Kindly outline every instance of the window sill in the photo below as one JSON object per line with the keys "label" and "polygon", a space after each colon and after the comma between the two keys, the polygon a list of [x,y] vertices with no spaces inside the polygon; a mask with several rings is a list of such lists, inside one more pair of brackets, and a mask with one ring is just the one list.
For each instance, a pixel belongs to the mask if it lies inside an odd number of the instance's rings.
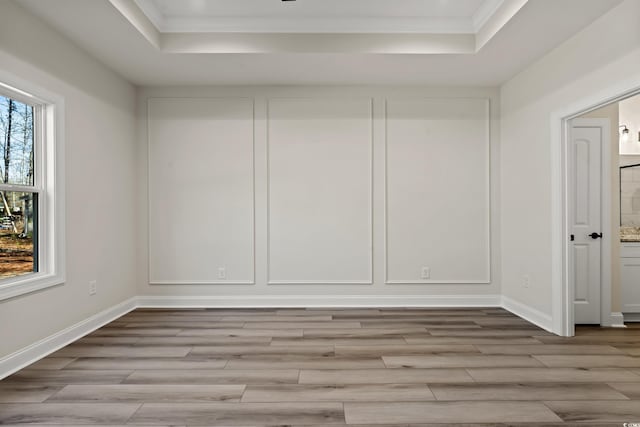
{"label": "window sill", "polygon": [[26,275],[23,277],[18,277],[11,279],[6,279],[8,283],[0,283],[0,301],[2,301],[51,287],[59,285],[64,283],[64,277],[60,274],[50,274],[36,273]]}

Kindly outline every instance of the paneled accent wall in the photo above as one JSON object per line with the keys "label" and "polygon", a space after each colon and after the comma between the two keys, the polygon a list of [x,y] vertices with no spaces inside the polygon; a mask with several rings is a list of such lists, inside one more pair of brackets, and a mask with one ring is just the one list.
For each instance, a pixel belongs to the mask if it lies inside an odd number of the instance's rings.
{"label": "paneled accent wall", "polygon": [[149,263],[151,283],[254,283],[254,210],[253,137],[254,133],[253,100],[235,98],[166,98],[148,100],[149,160]]}
{"label": "paneled accent wall", "polygon": [[372,99],[268,99],[268,240],[268,255],[269,283],[349,283],[372,284]]}
{"label": "paneled accent wall", "polygon": [[457,90],[449,97],[443,89],[435,96],[409,90],[382,91],[259,88],[193,89],[144,89],[141,106],[149,120],[141,130],[148,161],[148,183],[140,191],[148,193],[147,222],[141,233],[149,248],[142,248],[141,261],[149,266],[141,294],[176,295],[261,296],[270,298],[269,306],[304,300],[311,294],[326,301],[339,301],[342,294],[357,302],[357,295],[382,299],[396,295],[455,295],[465,305],[464,295],[499,295],[499,288],[491,274],[495,269],[495,212],[498,202],[491,196],[497,173],[492,167],[497,151],[491,130],[496,94],[491,90]]}
{"label": "paneled accent wall", "polygon": [[485,99],[389,99],[386,104],[386,283],[488,283],[490,279],[490,171],[489,102]]}

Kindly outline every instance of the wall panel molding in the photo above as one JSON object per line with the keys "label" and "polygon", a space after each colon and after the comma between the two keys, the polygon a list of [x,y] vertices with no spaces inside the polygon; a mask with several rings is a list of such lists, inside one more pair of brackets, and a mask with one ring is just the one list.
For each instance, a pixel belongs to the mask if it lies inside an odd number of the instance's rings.
{"label": "wall panel molding", "polygon": [[[384,283],[390,285],[470,284],[491,284],[491,246],[492,242],[491,219],[491,119],[490,99],[486,98],[461,98],[399,97],[397,98],[386,98],[384,105],[384,125],[385,129],[384,142],[384,220],[384,242],[383,246],[384,258]],[[389,103],[435,103],[448,104],[459,103],[462,111],[465,103],[482,105],[484,130],[478,135],[482,138],[485,160],[482,175],[478,177],[483,183],[483,189],[485,193],[483,200],[485,207],[484,214],[486,218],[483,223],[485,243],[482,248],[484,252],[483,266],[485,273],[480,276],[471,278],[463,278],[451,277],[431,279],[423,279],[419,277],[418,267],[414,273],[415,279],[391,277],[389,263],[390,252],[389,243],[389,230],[390,226],[389,217],[389,151],[390,143],[389,126],[390,122],[389,111]],[[453,134],[461,123],[456,123],[455,116],[449,117],[443,116],[439,118],[451,122],[447,124]],[[456,159],[444,158],[440,161],[450,160],[450,168],[463,167],[456,164]],[[454,110],[453,115],[460,115],[460,120],[464,119],[464,113],[457,113],[450,105],[449,109]],[[436,182],[435,186],[444,186],[447,182]],[[414,236],[418,239],[428,239],[428,236]],[[451,141],[459,145],[468,141]],[[461,244],[464,244],[464,239],[455,239]],[[437,111],[437,114],[446,114],[446,111]],[[426,134],[432,129],[422,129]],[[467,259],[461,259],[459,263],[465,263]],[[441,240],[433,244],[444,244]],[[432,267],[425,261],[425,266]],[[418,119],[425,120],[425,116]]]}
{"label": "wall panel molding", "polygon": [[[255,255],[256,246],[255,237],[256,220],[255,167],[255,99],[247,97],[151,97],[147,99],[147,154],[148,164],[147,177],[148,181],[147,198],[149,209],[149,218],[147,234],[147,256],[149,260],[148,269],[149,284],[155,285],[255,285],[256,266]],[[152,237],[151,222],[151,203],[154,181],[152,177],[153,172],[152,155],[151,103],[159,101],[179,101],[184,102],[191,101],[195,102],[216,101],[243,101],[251,104],[251,160],[250,176],[251,188],[251,209],[250,216],[251,254],[249,263],[251,267],[250,278],[246,280],[235,280],[217,279],[213,277],[217,272],[211,271],[211,279],[191,279],[187,277],[178,280],[170,279],[154,278],[151,251],[152,246],[151,241]],[[189,183],[186,187],[190,188],[200,183]]]}
{"label": "wall panel molding", "polygon": [[[158,285],[159,293],[177,293],[169,288],[179,284],[185,294],[217,293],[218,286],[207,290],[206,285],[255,285],[251,287],[238,286],[231,292],[246,295],[277,292],[277,286],[289,286],[292,293],[307,294],[326,284],[327,291],[342,285],[341,291],[357,294],[362,286],[372,286],[381,292],[387,286],[411,292],[410,288],[425,287],[418,292],[473,293],[470,286],[478,284],[498,285],[490,281],[493,264],[491,250],[495,237],[491,228],[492,187],[490,157],[497,155],[490,130],[494,125],[489,100],[495,102],[495,94],[487,90],[470,90],[444,91],[362,88],[347,90],[327,90],[287,88],[211,88],[196,92],[178,88],[172,90],[145,90],[140,110],[151,100],[164,99],[251,100],[253,104],[253,132],[252,151],[245,143],[241,152],[251,156],[252,194],[251,255],[252,275],[219,280],[215,278],[216,260],[212,257],[210,278],[188,272],[197,270],[182,269],[182,274],[149,276],[143,286]],[[482,128],[487,131],[477,139],[476,148],[485,147],[486,167],[479,165],[466,175],[476,177],[473,188],[481,188],[473,198],[478,209],[487,213],[475,217],[487,222],[478,226],[471,257],[472,267],[468,268],[465,259],[448,250],[440,258],[449,268],[440,268],[428,253],[439,250],[440,241],[421,243],[428,251],[422,251],[420,246],[403,246],[407,233],[398,234],[397,230],[411,231],[411,226],[394,228],[405,216],[398,214],[398,196],[405,200],[403,193],[420,192],[421,180],[406,181],[397,174],[406,158],[415,170],[411,153],[416,143],[394,145],[407,130],[389,134],[389,121],[402,117],[402,112],[416,110],[411,106],[389,111],[389,104],[403,106],[405,102],[444,103],[446,112],[452,102],[463,110],[480,111],[481,124],[471,124],[472,129]],[[418,150],[418,156],[427,153],[448,168],[454,160],[448,146],[441,144],[432,149]],[[422,279],[412,266],[422,253],[426,254],[424,265],[432,267],[431,279]],[[245,200],[242,210],[248,213],[248,186],[244,185],[235,192]],[[448,204],[454,210],[469,205],[463,195]],[[326,175],[328,191],[338,191],[335,196],[316,185],[320,175]],[[233,161],[244,165],[249,158],[235,155]],[[333,153],[340,157],[345,147],[348,153],[334,165]],[[445,220],[426,222],[432,224],[447,224],[447,218],[440,215]],[[460,262],[459,274],[451,266],[453,262]],[[149,181],[150,190],[161,181]],[[418,239],[425,235],[423,231],[415,233]],[[412,259],[407,263],[396,261],[403,258]],[[304,152],[307,141],[312,151]],[[240,230],[241,242],[248,241]],[[476,267],[481,260],[486,267]],[[469,244],[463,240],[461,250]],[[285,193],[293,188],[290,198]],[[236,271],[249,272],[248,267]],[[273,125],[280,127],[274,134]],[[285,121],[273,121],[280,116]]]}
{"label": "wall panel molding", "polygon": [[[267,285],[311,285],[315,284],[340,285],[373,285],[373,279],[373,176],[374,172],[373,159],[374,146],[373,117],[373,98],[367,97],[331,98],[326,97],[296,98],[271,97],[266,99],[267,107],[266,121],[267,125],[267,135],[266,139],[267,153],[267,272]],[[368,210],[367,214],[368,228],[368,258],[367,277],[360,279],[277,279],[273,278],[272,256],[272,185],[273,181],[272,152],[273,142],[271,136],[271,125],[273,121],[272,112],[272,104],[279,102],[305,102],[321,104],[332,101],[338,102],[334,107],[338,109],[348,103],[362,102],[367,104],[368,112],[368,148],[369,152],[368,169]],[[332,171],[327,170],[327,175]]]}

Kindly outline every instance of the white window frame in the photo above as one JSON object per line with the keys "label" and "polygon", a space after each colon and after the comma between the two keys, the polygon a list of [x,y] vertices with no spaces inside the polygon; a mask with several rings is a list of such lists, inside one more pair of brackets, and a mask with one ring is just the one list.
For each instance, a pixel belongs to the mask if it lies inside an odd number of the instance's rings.
{"label": "white window frame", "polygon": [[0,279],[0,301],[37,291],[64,283],[66,278],[65,259],[64,138],[64,98],[1,70],[0,71],[0,94],[34,107],[34,186],[2,184],[2,189],[7,191],[30,192],[38,194],[38,221],[37,246],[38,272],[31,273]]}

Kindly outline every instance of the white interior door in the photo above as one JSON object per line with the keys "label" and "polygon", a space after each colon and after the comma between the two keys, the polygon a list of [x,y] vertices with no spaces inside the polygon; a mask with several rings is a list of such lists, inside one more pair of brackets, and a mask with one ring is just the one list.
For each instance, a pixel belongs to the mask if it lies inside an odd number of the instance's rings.
{"label": "white interior door", "polygon": [[573,119],[570,124],[569,146],[567,152],[569,166],[568,189],[570,246],[569,247],[569,275],[573,285],[574,323],[579,324],[601,324],[602,244],[602,155],[604,129],[608,127],[608,121],[604,119]]}

